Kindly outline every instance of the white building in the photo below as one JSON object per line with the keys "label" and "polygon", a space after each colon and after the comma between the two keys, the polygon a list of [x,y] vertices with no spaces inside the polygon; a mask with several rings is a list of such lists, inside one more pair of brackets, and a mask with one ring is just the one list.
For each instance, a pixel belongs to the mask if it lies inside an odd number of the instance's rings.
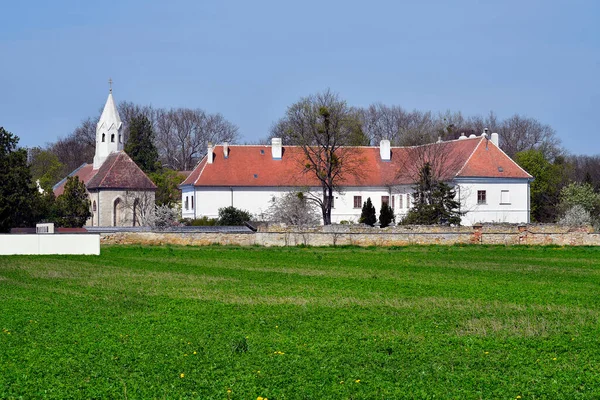
{"label": "white building", "polygon": [[[369,196],[377,211],[385,201],[392,207],[398,220],[409,211],[416,173],[425,162],[429,162],[443,179],[454,186],[463,212],[462,224],[469,225],[480,222],[507,222],[511,223],[530,222],[529,187],[532,176],[522,169],[498,147],[498,136],[495,132],[490,139],[485,133],[480,136],[464,137],[457,140],[412,147],[391,147],[389,141],[383,139],[379,147],[373,146],[352,148],[360,167],[357,174],[347,174],[342,181],[342,191],[334,195],[334,205],[332,209],[332,222],[350,221],[358,222],[363,204]],[[259,145],[241,146],[224,144],[216,147],[209,146],[207,154],[180,186],[182,193],[182,218],[218,217],[218,208],[232,206],[247,210],[259,217],[268,209],[271,200],[290,191],[308,190],[316,194],[322,193],[320,184],[311,172],[303,172],[306,161],[302,148],[295,146],[282,146],[281,139],[273,138],[271,146]]]}
{"label": "white building", "polygon": [[122,131],[123,125],[113,98],[111,89],[96,129],[96,146],[93,164],[83,164],[52,188],[56,197],[63,193],[67,177],[76,176],[85,184],[90,199],[92,216],[87,222],[85,226],[134,226],[143,224],[144,216],[149,214],[154,208],[156,186],[124,151],[123,136]]}

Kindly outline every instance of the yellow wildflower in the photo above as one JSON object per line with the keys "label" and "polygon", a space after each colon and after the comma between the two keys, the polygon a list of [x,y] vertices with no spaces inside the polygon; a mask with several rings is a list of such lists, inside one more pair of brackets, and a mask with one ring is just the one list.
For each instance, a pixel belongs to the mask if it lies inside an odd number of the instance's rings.
{"label": "yellow wildflower", "polygon": [[180,376],[180,378],[184,378],[185,374],[183,373],[181,373]]}
{"label": "yellow wildflower", "polygon": [[486,354],[486,355],[490,353],[486,351],[486,352],[483,353]]}
{"label": "yellow wildflower", "polygon": [[340,381],[340,384],[344,384],[344,381]]}
{"label": "yellow wildflower", "polygon": [[198,353],[195,351],[192,353],[195,355]]}
{"label": "yellow wildflower", "polygon": [[227,393],[231,393],[233,391],[231,389],[227,389]]}
{"label": "yellow wildflower", "polygon": [[518,395],[517,394],[516,399],[520,399],[521,397],[522,396]]}
{"label": "yellow wildflower", "polygon": [[258,395],[257,400],[264,400],[263,397],[259,396]]}
{"label": "yellow wildflower", "polygon": [[553,361],[556,361],[558,359],[555,357],[554,356]]}
{"label": "yellow wildflower", "polygon": [[361,382],[360,379],[357,379],[356,381],[355,379],[355,383],[360,383]]}

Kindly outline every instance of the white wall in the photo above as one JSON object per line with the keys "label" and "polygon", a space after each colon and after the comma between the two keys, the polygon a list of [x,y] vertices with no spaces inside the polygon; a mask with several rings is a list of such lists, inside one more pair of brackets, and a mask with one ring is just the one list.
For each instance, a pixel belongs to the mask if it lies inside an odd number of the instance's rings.
{"label": "white wall", "polygon": [[[234,207],[247,210],[254,215],[259,216],[267,211],[273,197],[280,197],[287,192],[301,190],[297,188],[281,187],[258,188],[250,187],[214,187],[206,188],[197,186],[194,192],[190,187],[183,187],[182,192],[182,218],[199,218],[205,216],[212,218],[218,218],[218,208],[234,205]],[[382,187],[380,188],[345,188],[342,193],[334,193],[334,207],[332,211],[332,222],[337,223],[343,220],[357,222],[361,214],[362,204],[370,197],[378,214],[381,207],[382,196],[390,196],[390,188]],[[410,192],[410,187],[400,186],[391,189],[394,200],[394,212],[398,215],[402,215],[408,211],[406,198]],[[361,206],[354,209],[354,196],[361,196]],[[313,194],[320,196],[322,192],[317,188],[310,188]],[[195,196],[194,209],[191,209],[191,196]],[[398,197],[403,196],[403,208],[399,208],[400,204]],[[185,210],[186,197],[189,207]]]}
{"label": "white wall", "polygon": [[[529,222],[529,184],[527,180],[507,179],[465,179],[456,179],[457,189],[457,197],[460,196],[462,211],[467,211],[466,215],[462,217],[462,225],[471,225],[481,222],[491,222],[524,223]],[[478,191],[486,191],[486,200],[484,204],[479,204],[477,195]],[[505,203],[501,202],[501,191],[507,191],[509,196],[509,201]]]}
{"label": "white wall", "polygon": [[95,234],[6,234],[0,236],[0,255],[42,255],[59,254],[100,255],[100,235]]}

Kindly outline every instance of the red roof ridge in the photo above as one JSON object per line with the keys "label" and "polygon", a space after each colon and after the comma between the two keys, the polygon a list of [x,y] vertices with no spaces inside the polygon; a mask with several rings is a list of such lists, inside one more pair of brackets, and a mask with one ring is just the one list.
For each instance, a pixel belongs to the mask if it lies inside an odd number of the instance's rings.
{"label": "red roof ridge", "polygon": [[[459,176],[468,164],[471,159],[475,153],[482,142],[482,140],[480,140],[478,144],[474,148],[470,155],[469,156],[464,163],[460,170],[456,173],[455,177]],[[480,137],[479,137],[480,139],[482,138]],[[464,140],[466,139],[461,139]]]}

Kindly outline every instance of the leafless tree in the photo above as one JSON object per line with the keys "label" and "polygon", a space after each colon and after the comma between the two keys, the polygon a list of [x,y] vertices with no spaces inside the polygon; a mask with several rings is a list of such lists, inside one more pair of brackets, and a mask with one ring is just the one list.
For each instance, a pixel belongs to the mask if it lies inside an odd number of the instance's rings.
{"label": "leafless tree", "polygon": [[331,225],[331,211],[334,192],[340,192],[341,184],[345,178],[351,176],[360,177],[361,173],[360,153],[356,147],[344,146],[356,132],[357,119],[353,109],[335,93],[328,91],[303,98],[288,108],[283,119],[274,126],[285,126],[292,142],[302,148],[302,156],[297,160],[303,168],[304,173],[314,176],[321,186],[322,192],[320,196],[310,192],[307,193],[307,198],[320,206],[324,225]]}
{"label": "leafless tree", "polygon": [[122,130],[124,144],[125,142],[126,144],[129,137],[129,127],[131,122],[134,117],[141,116],[145,116],[152,124],[154,129],[156,126],[156,118],[157,110],[150,106],[144,106],[136,104],[131,102],[123,101],[118,104],[118,111],[121,119],[123,123],[123,132]]}
{"label": "leafless tree", "polygon": [[522,116],[515,114],[515,115],[501,122],[498,128],[502,148],[511,158],[518,152],[528,150],[538,150],[542,152],[547,160],[552,161],[563,152],[560,146],[560,140],[556,135],[555,131],[548,125],[541,123],[535,119]]}
{"label": "leafless tree", "polygon": [[128,211],[125,213],[121,212],[121,215],[127,215],[131,216],[131,220],[127,221],[134,226],[153,226],[155,215],[155,197],[153,192],[149,191],[127,191],[120,205],[123,209]]}
{"label": "leafless tree", "polygon": [[365,135],[370,138],[372,144],[377,145],[381,139],[387,139],[391,141],[392,146],[405,146],[416,145],[433,142],[436,138],[436,121],[430,112],[423,112],[416,110],[409,112],[399,106],[389,106],[377,103],[359,111]]}
{"label": "leafless tree", "polygon": [[55,143],[50,145],[49,148],[58,158],[61,163],[65,165],[67,170],[71,171],[77,168],[83,164],[91,161],[95,153],[96,125],[99,119],[87,118],[80,123],[80,124],[71,134],[66,137],[58,139]]}
{"label": "leafless tree", "polygon": [[318,224],[320,219],[318,211],[316,210],[314,202],[308,201],[303,192],[289,192],[279,198],[272,198],[271,204],[266,213],[269,221],[276,222],[281,222],[288,225],[301,226]]}
{"label": "leafless tree", "polygon": [[239,136],[237,127],[228,121],[220,114],[209,114],[199,109],[187,109],[181,108],[169,110],[156,110],[156,130],[157,146],[162,163],[167,167],[178,170],[191,170],[200,158],[205,154],[208,142],[216,143],[225,141],[230,142],[235,142]]}

